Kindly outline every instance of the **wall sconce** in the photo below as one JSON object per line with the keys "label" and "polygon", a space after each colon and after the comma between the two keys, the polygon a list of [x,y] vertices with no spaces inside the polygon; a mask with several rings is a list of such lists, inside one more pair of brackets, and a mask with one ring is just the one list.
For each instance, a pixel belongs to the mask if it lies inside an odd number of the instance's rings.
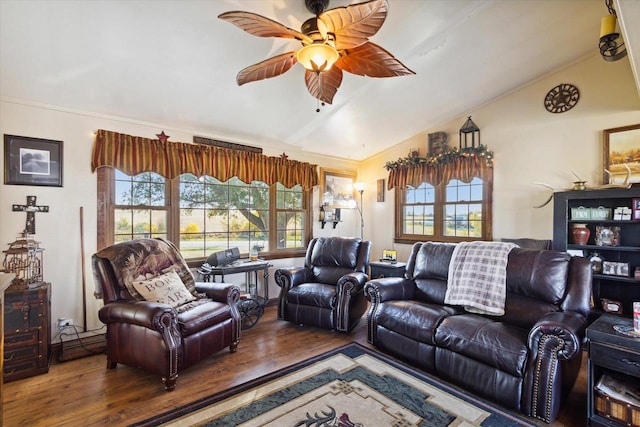
{"label": "wall sconce", "polygon": [[321,228],[324,229],[325,224],[329,222],[333,224],[333,229],[335,229],[337,224],[341,221],[341,215],[340,208],[334,208],[327,206],[321,206],[320,209],[319,221],[321,222]]}
{"label": "wall sconce", "polygon": [[360,203],[359,207],[356,203],[356,208],[357,208],[360,215],[360,223],[361,229],[360,236],[363,241],[363,239],[364,225],[362,207],[363,207],[363,193],[365,190],[367,186],[367,184],[363,182],[355,182],[353,185],[354,189],[360,193]]}
{"label": "wall sconce", "polygon": [[[470,134],[471,140],[471,147],[475,147],[475,140],[477,135],[478,144],[480,147],[480,130],[472,120],[470,115],[467,120],[462,127],[459,132],[459,147],[460,149],[468,147],[468,137]],[[464,146],[462,145],[464,140]]]}
{"label": "wall sconce", "polygon": [[599,48],[601,55],[605,61],[613,62],[621,59],[627,55],[627,53],[620,35],[616,30],[617,15],[612,3],[613,0],[605,0],[605,4],[610,14],[602,18],[599,43]]}

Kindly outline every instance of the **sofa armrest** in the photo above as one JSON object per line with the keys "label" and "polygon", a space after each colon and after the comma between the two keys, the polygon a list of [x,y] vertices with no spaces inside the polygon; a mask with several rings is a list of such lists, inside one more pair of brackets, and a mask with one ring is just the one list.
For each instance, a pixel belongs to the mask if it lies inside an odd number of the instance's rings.
{"label": "sofa armrest", "polygon": [[146,301],[123,300],[108,303],[99,310],[99,318],[104,324],[115,323],[123,323],[132,324],[158,331],[162,331],[167,325],[167,321],[171,324],[177,323],[177,316],[176,312],[170,305],[156,302]]}
{"label": "sofa armrest", "polygon": [[570,359],[580,350],[582,339],[584,336],[587,320],[585,317],[578,313],[572,312],[553,312],[546,315],[539,320],[532,328],[529,333],[528,340],[528,346],[530,350],[537,349],[540,345],[541,340],[545,335],[557,337],[561,346],[557,351],[558,357],[566,360]]}
{"label": "sofa armrest", "polygon": [[353,272],[344,275],[338,280],[337,285],[337,293],[340,294],[347,292],[351,294],[355,294],[362,291],[369,277],[365,273],[359,272]]}
{"label": "sofa armrest", "polygon": [[240,295],[240,288],[236,285],[228,283],[204,282],[196,282],[195,285],[196,291],[200,293],[204,293],[207,297],[215,301],[225,303],[232,305],[238,302]]}
{"label": "sofa armrest", "polygon": [[274,278],[277,285],[284,289],[289,289],[302,283],[313,281],[313,273],[310,269],[303,267],[295,267],[293,268],[280,268],[275,271]]}
{"label": "sofa armrest", "polygon": [[413,299],[415,292],[415,285],[413,280],[401,277],[387,277],[385,278],[380,278],[368,281],[365,285],[365,294],[368,300],[373,303],[378,303],[391,300],[408,300]]}
{"label": "sofa armrest", "polygon": [[[576,312],[554,312],[543,316],[532,328],[529,333],[528,342],[529,359],[525,379],[526,384],[523,388],[525,394],[522,399],[524,412],[549,423],[555,419],[560,409],[563,391],[570,389],[574,382],[577,371],[571,373],[570,364],[579,367],[581,356],[580,348],[587,322],[586,317]],[[563,368],[567,368],[567,372],[563,372]]]}

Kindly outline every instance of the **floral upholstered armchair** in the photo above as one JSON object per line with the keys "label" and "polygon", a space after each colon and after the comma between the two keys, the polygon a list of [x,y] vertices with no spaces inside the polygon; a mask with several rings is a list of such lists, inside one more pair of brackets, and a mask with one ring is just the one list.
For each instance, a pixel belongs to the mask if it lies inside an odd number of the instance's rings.
{"label": "floral upholstered armchair", "polygon": [[119,243],[106,248],[93,255],[92,260],[96,289],[96,297],[103,299],[104,305],[99,311],[99,318],[107,327],[107,367],[113,369],[119,363],[138,368],[160,375],[167,391],[174,390],[178,372],[227,347],[234,353],[237,349],[240,333],[240,316],[236,305],[241,291],[237,286],[224,283],[197,283],[177,248],[169,241],[162,239],[141,239]]}

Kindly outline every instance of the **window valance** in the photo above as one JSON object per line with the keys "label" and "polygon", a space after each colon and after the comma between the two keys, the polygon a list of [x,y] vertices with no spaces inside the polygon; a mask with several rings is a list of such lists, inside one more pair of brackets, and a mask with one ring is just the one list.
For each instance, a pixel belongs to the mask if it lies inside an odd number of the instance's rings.
{"label": "window valance", "polygon": [[267,156],[262,154],[188,143],[163,141],[122,134],[105,130],[98,130],[92,154],[92,171],[104,166],[113,167],[129,175],[134,175],[144,172],[155,172],[170,180],[184,173],[190,173],[198,176],[209,175],[223,182],[235,176],[247,184],[255,180],[271,185],[278,182],[288,188],[298,184],[307,190],[318,184],[317,165],[287,159],[284,155],[280,157]]}
{"label": "window valance", "polygon": [[485,181],[491,180],[493,176],[493,153],[482,145],[478,147],[459,149],[455,148],[441,153],[436,156],[425,157],[413,156],[406,157],[393,162],[388,162],[384,167],[389,170],[388,187],[389,191],[396,187],[403,188],[407,186],[417,187],[425,182],[435,186],[443,182],[447,183],[454,178],[469,183],[475,176]]}

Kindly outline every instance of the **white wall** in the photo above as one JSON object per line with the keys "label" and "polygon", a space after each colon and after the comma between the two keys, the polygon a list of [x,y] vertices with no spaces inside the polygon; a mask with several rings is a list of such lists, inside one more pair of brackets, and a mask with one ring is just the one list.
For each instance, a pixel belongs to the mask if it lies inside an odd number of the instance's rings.
{"label": "white wall", "polygon": [[[628,59],[610,63],[595,55],[545,77],[454,120],[415,136],[391,148],[387,151],[364,161],[361,168],[361,175],[372,190],[365,193],[365,224],[375,224],[365,229],[365,238],[373,241],[372,259],[379,257],[385,248],[396,248],[399,260],[407,260],[411,245],[393,244],[394,191],[387,192],[384,204],[376,202],[375,181],[384,177],[386,185],[388,173],[384,168],[385,162],[407,156],[410,148],[419,147],[421,156],[426,154],[427,134],[438,131],[448,132],[450,146],[457,146],[459,142],[459,130],[469,114],[481,130],[481,141],[493,151],[495,156],[493,204],[493,238],[510,237],[552,238],[552,203],[538,210],[532,207],[544,202],[551,192],[534,182],[544,182],[561,190],[570,188],[575,179],[572,170],[587,181],[587,186],[602,185],[603,165],[602,130],[622,126],[640,123],[640,102]],[[550,89],[560,83],[571,83],[580,89],[580,100],[574,108],[562,114],[551,114],[544,108],[543,99]],[[437,102],[425,94],[426,102]]]}
{"label": "white wall", "polygon": [[[83,316],[82,303],[82,274],[80,230],[80,206],[84,212],[84,248],[87,312],[87,327],[92,330],[101,326],[96,313],[101,303],[93,298],[94,285],[91,264],[91,255],[96,252],[97,239],[96,230],[96,175],[91,172],[90,164],[95,130],[104,129],[132,135],[152,138],[163,129],[172,141],[191,142],[193,133],[152,124],[41,105],[29,105],[11,100],[1,99],[0,104],[0,133],[63,141],[64,163],[63,188],[13,185],[0,185],[0,246],[4,251],[25,227],[26,214],[22,212],[11,212],[11,204],[25,204],[27,195],[36,195],[38,205],[49,205],[49,213],[36,213],[36,238],[44,249],[44,279],[52,283],[52,331],[56,331],[57,318],[72,318],[75,324],[81,325]],[[328,236],[333,235],[354,236],[359,234],[359,226],[351,210],[343,215],[344,221],[334,229],[327,225],[323,231],[318,220],[320,201],[319,188],[313,189],[313,236]],[[286,150],[290,159],[309,162],[324,167],[356,171],[358,166],[355,162]],[[274,260],[274,267],[302,265],[302,259]],[[264,147],[265,155],[279,156],[283,152],[281,147]],[[277,297],[279,289],[274,283],[272,268],[269,292],[271,298]],[[244,275],[234,275],[233,280],[244,284]],[[4,160],[0,157],[0,168],[4,169]],[[209,135],[196,133],[201,136]]]}
{"label": "white wall", "polygon": [[[549,194],[545,189],[532,183],[540,181],[562,188],[568,188],[574,179],[572,169],[592,185],[602,183],[602,130],[640,122],[640,103],[628,60],[606,63],[597,56],[593,56],[468,113],[481,130],[482,140],[495,154],[493,222],[493,238],[514,237],[552,238],[552,205],[536,210],[532,206],[542,202]],[[39,204],[50,206],[50,212],[36,214],[37,238],[44,248],[44,277],[52,283],[52,327],[59,317],[73,318],[79,325],[82,319],[81,264],[79,209],[84,207],[86,281],[88,310],[88,328],[100,327],[97,315],[99,304],[93,297],[93,281],[90,258],[96,249],[96,179],[90,168],[90,158],[95,132],[99,128],[151,138],[163,129],[175,141],[191,141],[193,133],[208,136],[197,132],[165,128],[160,124],[152,124],[41,105],[30,105],[12,100],[0,99],[0,133],[64,141],[64,188],[0,185],[0,247],[6,249],[24,227],[26,214],[10,212],[12,203],[24,203],[27,195],[37,195]],[[378,258],[384,248],[397,248],[399,260],[406,260],[411,245],[393,245],[394,191],[385,191],[385,202],[376,202],[376,180],[388,178],[384,163],[406,156],[412,147],[420,147],[421,155],[425,155],[427,134],[438,131],[448,132],[451,145],[458,145],[458,131],[466,119],[465,115],[406,140],[391,144],[388,150],[359,164],[353,162],[299,152],[286,151],[291,159],[309,162],[334,169],[359,170],[359,179],[369,184],[364,196],[364,238],[373,241],[372,259]],[[543,108],[543,99],[547,91],[559,83],[572,83],[580,89],[581,97],[577,107],[563,114],[550,114]],[[359,214],[354,210],[343,210],[343,221],[334,231],[329,224],[322,230],[318,221],[319,191],[317,187],[313,193],[314,236],[340,235],[360,236]],[[274,260],[274,267],[300,265],[301,259]],[[265,154],[276,156],[282,154],[282,147],[264,147]],[[277,297],[278,289],[271,279],[270,296]],[[425,102],[437,102],[425,93]]]}

